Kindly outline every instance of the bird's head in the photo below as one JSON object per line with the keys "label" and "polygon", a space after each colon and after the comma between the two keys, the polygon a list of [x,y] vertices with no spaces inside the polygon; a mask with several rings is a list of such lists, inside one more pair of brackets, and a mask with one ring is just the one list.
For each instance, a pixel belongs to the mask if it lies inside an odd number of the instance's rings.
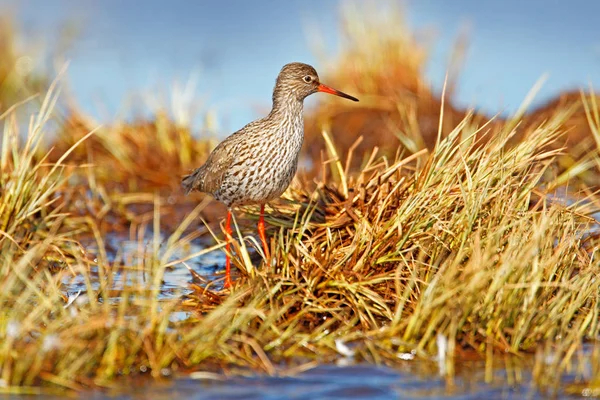
{"label": "bird's head", "polygon": [[278,76],[275,87],[274,98],[279,95],[283,96],[291,93],[297,100],[302,101],[308,96],[317,92],[322,92],[335,95],[355,101],[359,99],[325,85],[320,82],[319,77],[315,69],[311,65],[297,62],[285,64]]}

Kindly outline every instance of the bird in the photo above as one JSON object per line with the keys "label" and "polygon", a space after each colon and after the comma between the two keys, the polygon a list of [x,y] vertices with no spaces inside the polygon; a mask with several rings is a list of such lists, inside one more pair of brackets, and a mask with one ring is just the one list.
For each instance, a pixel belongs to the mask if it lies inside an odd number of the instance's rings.
{"label": "bird", "polygon": [[227,207],[227,216],[225,225],[226,241],[226,255],[225,288],[232,287],[231,274],[230,244],[232,240],[231,219],[233,208],[243,205],[260,205],[260,215],[257,228],[265,256],[269,259],[269,249],[266,238],[264,216],[265,204],[281,196],[291,182],[297,170],[300,151],[304,140],[303,102],[306,97],[318,92],[328,93],[357,102],[357,98],[321,83],[315,68],[305,63],[293,62],[283,66],[277,77],[272,96],[272,109],[267,116],[249,123],[220,142],[209,155],[206,162],[201,166],[182,178],[182,186],[186,194],[195,191],[209,194]]}

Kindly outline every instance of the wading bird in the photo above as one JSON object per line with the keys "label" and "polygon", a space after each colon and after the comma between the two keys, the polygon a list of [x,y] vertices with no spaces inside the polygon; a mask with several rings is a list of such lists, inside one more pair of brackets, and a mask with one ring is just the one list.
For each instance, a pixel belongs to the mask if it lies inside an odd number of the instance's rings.
{"label": "wading bird", "polygon": [[194,190],[210,194],[217,200],[225,204],[228,210],[225,228],[227,234],[225,287],[231,287],[229,248],[232,239],[231,220],[232,208],[239,205],[260,204],[260,216],[258,224],[258,232],[266,257],[270,256],[265,232],[264,213],[265,204],[278,197],[287,189],[297,170],[298,160],[304,137],[303,102],[306,97],[317,92],[323,92],[358,101],[356,98],[320,83],[317,72],[312,66],[301,63],[290,63],[283,67],[277,78],[273,93],[273,104],[271,112],[265,117],[252,122],[228,137],[213,150],[204,164],[182,179],[182,185],[186,194]]}

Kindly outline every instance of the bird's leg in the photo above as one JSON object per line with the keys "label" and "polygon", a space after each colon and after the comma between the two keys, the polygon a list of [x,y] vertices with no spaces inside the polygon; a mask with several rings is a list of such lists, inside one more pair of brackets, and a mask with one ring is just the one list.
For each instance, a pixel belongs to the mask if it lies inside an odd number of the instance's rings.
{"label": "bird's leg", "polygon": [[230,245],[232,240],[231,217],[231,211],[232,210],[228,209],[225,229],[226,235],[226,271],[224,288],[230,288],[232,284],[231,277],[231,264],[230,249]]}
{"label": "bird's leg", "polygon": [[267,241],[265,229],[264,213],[265,205],[261,204],[259,221],[258,224],[258,231],[260,239],[261,240],[265,255],[266,259],[269,260],[270,258],[269,251],[269,247]]}

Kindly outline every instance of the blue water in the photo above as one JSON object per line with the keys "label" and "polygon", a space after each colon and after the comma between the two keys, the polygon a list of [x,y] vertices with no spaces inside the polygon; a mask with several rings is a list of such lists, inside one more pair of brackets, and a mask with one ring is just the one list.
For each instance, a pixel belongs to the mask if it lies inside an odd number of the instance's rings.
{"label": "blue water", "polygon": [[[163,278],[163,283],[161,287],[160,299],[163,300],[191,293],[188,285],[195,282],[190,269],[208,282],[222,277],[221,273],[224,268],[225,258],[223,251],[216,250],[185,261],[186,267],[182,262],[166,269]],[[127,282],[125,282],[121,271],[117,270],[113,275],[113,285],[110,289],[119,290],[128,284],[132,284],[134,280],[143,283],[145,279],[142,268],[138,267],[144,263],[144,258],[152,255],[152,237],[146,237],[141,246],[137,240],[128,240],[112,234],[105,239],[108,248],[118,249],[119,255],[112,253],[108,253],[108,260],[111,264],[124,265],[128,266],[127,277]],[[76,296],[81,297],[85,296],[87,290],[85,280],[82,275],[73,276],[69,275],[62,280],[65,290],[70,297]],[[167,262],[172,262],[201,251],[205,248],[213,244],[204,240],[191,243],[186,248],[175,251]],[[167,240],[163,237],[159,240],[163,245],[159,250],[159,256],[164,255],[164,244]],[[90,255],[97,252],[93,244],[86,248]],[[92,289],[97,290],[100,286],[98,281],[92,281]],[[223,286],[220,281],[211,287],[218,290]],[[97,273],[97,268],[92,268],[92,274]],[[115,298],[111,301],[119,302],[119,298]]]}
{"label": "blue water", "polygon": [[[452,385],[447,385],[444,379],[434,374],[428,375],[414,372],[417,362],[405,371],[369,365],[358,365],[342,367],[332,366],[321,366],[293,377],[232,377],[225,379],[216,379],[218,375],[208,379],[179,378],[170,381],[154,382],[139,380],[125,389],[127,394],[108,394],[98,391],[81,394],[81,398],[102,400],[107,399],[124,400],[128,399],[185,400],[226,400],[243,399],[247,400],[304,399],[368,399],[373,400],[396,399],[541,399],[550,397],[550,393],[543,393],[534,389],[529,383],[529,375],[523,374],[523,383],[510,386],[506,384],[502,371],[496,372],[494,384],[483,384],[483,367],[476,365],[474,369],[455,379]],[[39,397],[27,396],[0,396],[0,399],[34,399]],[[564,393],[559,393],[557,398],[581,398],[581,396],[569,396]],[[57,399],[61,397],[49,396],[46,399]]]}

